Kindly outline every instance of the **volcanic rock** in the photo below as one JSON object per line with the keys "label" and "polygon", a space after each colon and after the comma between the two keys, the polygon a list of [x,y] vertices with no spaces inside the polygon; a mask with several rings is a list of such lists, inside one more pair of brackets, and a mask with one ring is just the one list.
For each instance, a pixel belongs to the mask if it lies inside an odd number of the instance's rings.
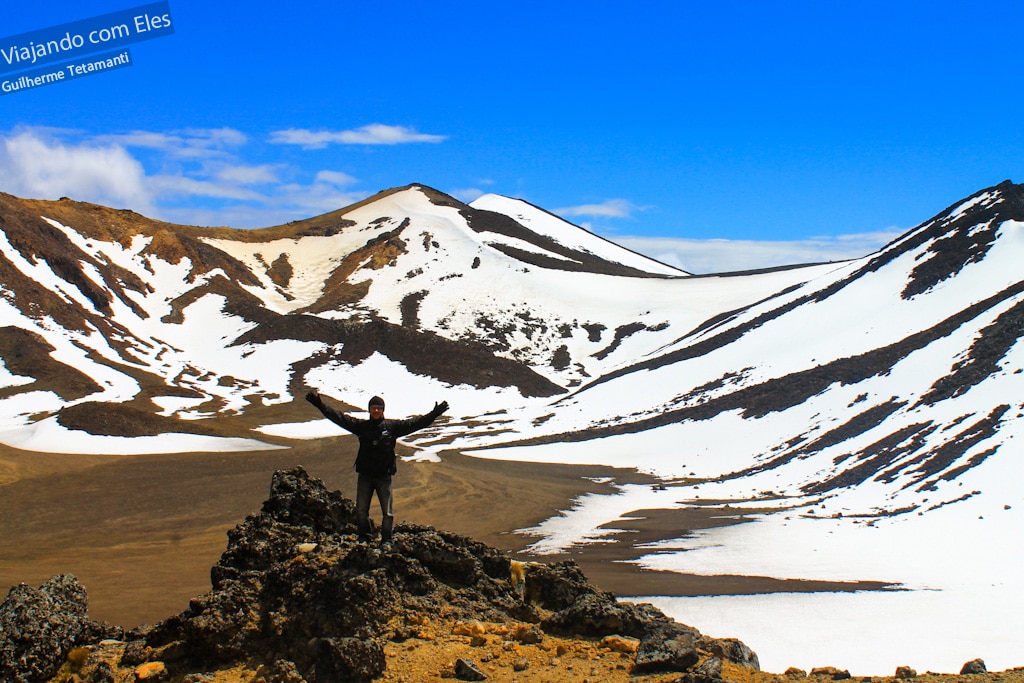
{"label": "volcanic rock", "polygon": [[88,599],[86,590],[73,575],[62,574],[53,577],[36,589],[24,584],[13,587],[0,605],[0,679],[6,683],[35,683],[49,679],[56,673],[70,651],[75,645],[100,639],[121,633],[118,629],[90,620],[88,616]]}
{"label": "volcanic rock", "polygon": [[698,642],[698,647],[715,655],[723,661],[733,662],[754,670],[761,670],[757,654],[742,642],[734,638],[713,639],[702,635]]}
{"label": "volcanic rock", "polygon": [[488,678],[479,668],[476,664],[466,659],[460,658],[455,662],[454,669],[456,678],[465,681],[483,681]]}
{"label": "volcanic rock", "polygon": [[145,632],[142,644],[148,659],[164,661],[171,670],[194,671],[245,662],[262,662],[268,667],[279,661],[294,663],[294,672],[313,683],[338,679],[367,680],[381,675],[386,666],[381,642],[404,639],[415,624],[430,621],[513,623],[522,631],[539,635],[543,632],[593,637],[614,635],[638,639],[637,668],[687,671],[713,654],[727,658],[736,652],[748,667],[757,657],[736,641],[717,641],[672,620],[652,606],[618,602],[613,595],[591,586],[575,563],[526,563],[524,597],[519,596],[511,580],[510,559],[503,552],[463,536],[413,524],[397,524],[392,544],[381,547],[357,541],[354,504],[299,468],[274,473],[269,496],[258,515],[253,515],[228,533],[228,547],[211,571],[212,591],[193,599],[187,609]]}
{"label": "volcanic rock", "polygon": [[851,678],[850,671],[831,666],[813,668],[810,673],[811,677],[817,676],[826,677],[835,680],[847,680]]}
{"label": "volcanic rock", "polygon": [[961,675],[976,674],[983,674],[987,672],[987,667],[982,659],[978,658],[965,663],[962,668],[960,673]]}

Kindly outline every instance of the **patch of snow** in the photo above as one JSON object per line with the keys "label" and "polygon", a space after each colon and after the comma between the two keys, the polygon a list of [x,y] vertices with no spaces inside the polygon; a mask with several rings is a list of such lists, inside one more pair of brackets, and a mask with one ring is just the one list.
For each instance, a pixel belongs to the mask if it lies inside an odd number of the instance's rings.
{"label": "patch of snow", "polygon": [[21,428],[30,423],[33,417],[43,414],[56,412],[66,404],[61,397],[51,391],[28,391],[6,398],[0,399],[0,433]]}
{"label": "patch of snow", "polygon": [[[324,418],[304,422],[278,423],[258,426],[253,430],[267,435],[302,440],[310,440],[336,436],[347,433],[337,425]],[[355,417],[365,417],[353,410],[351,414]]]}
{"label": "patch of snow", "polygon": [[376,352],[355,367],[344,364],[317,366],[304,376],[307,386],[314,388],[330,399],[356,406],[365,406],[373,395],[385,398],[388,417],[404,417],[423,414],[430,411],[436,402],[447,400],[451,406],[447,416],[473,416],[523,403],[524,399],[516,389],[494,387],[478,389],[469,385],[452,386],[434,378],[411,373],[402,365]]}
{"label": "patch of snow", "polygon": [[976,590],[838,593],[792,593],[685,598],[659,596],[628,599],[637,602],[649,602],[680,622],[697,625],[701,632],[716,637],[737,637],[756,652],[763,671],[782,672],[792,666],[808,671],[815,667],[832,666],[850,670],[854,676],[892,676],[897,666],[911,666],[920,671],[957,673],[965,662],[981,657],[990,671],[1000,671],[1020,666],[1020,635],[1024,630],[1024,616],[1019,601],[1005,598],[1021,585],[995,587],[979,586]]}
{"label": "patch of snow", "polygon": [[22,450],[51,453],[110,455],[132,455],[200,452],[231,452],[275,450],[288,448],[251,439],[217,437],[179,433],[168,433],[154,436],[126,437],[94,435],[86,432],[67,429],[58,423],[56,417],[50,417],[33,424],[0,433],[0,443]]}

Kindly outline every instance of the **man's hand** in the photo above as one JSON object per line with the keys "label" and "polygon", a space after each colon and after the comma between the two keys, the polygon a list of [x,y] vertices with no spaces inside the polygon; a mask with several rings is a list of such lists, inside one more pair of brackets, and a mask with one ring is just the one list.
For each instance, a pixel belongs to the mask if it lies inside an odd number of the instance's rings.
{"label": "man's hand", "polygon": [[439,403],[436,402],[433,411],[432,411],[435,416],[439,416],[445,412],[449,409],[449,405],[447,401],[443,401]]}
{"label": "man's hand", "polygon": [[305,397],[307,401],[316,406],[322,405],[322,400],[319,394],[316,390],[312,390],[307,393]]}

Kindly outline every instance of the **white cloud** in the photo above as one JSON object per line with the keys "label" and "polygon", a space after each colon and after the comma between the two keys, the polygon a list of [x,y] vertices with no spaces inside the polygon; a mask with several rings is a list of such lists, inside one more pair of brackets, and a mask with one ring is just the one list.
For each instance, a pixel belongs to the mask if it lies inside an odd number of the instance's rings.
{"label": "white cloud", "polygon": [[229,149],[238,147],[248,142],[248,137],[243,133],[231,128],[223,127],[212,129],[188,129],[167,132],[133,131],[128,133],[97,136],[93,140],[101,144],[114,144],[122,147],[155,150],[177,159],[201,159],[222,158],[230,154]]}
{"label": "white cloud", "polygon": [[316,182],[311,185],[294,184],[281,186],[277,197],[267,204],[272,207],[291,207],[291,216],[288,220],[304,218],[345,207],[366,198],[372,193],[360,191],[342,191],[333,183]]}
{"label": "white cloud", "polygon": [[345,173],[336,171],[323,170],[316,173],[316,181],[319,183],[329,184],[338,187],[342,187],[356,183],[357,179]]}
{"label": "white cloud", "polygon": [[210,146],[239,146],[248,142],[248,136],[242,132],[229,127],[222,127],[211,129],[202,129],[190,128],[183,131],[184,134],[197,143],[204,141]]}
{"label": "white cloud", "polygon": [[625,199],[616,198],[593,204],[586,204],[556,209],[552,212],[563,217],[578,216],[590,216],[608,218],[629,218],[639,211],[643,211],[646,207],[640,207]]}
{"label": "white cloud", "polygon": [[152,211],[153,195],[147,183],[144,166],[121,146],[114,144],[67,144],[52,136],[52,131],[26,129],[11,135],[0,138],[0,173],[6,191],[26,197],[56,199],[62,196],[118,207],[130,207],[141,212]]}
{"label": "white cloud", "polygon": [[479,188],[461,188],[449,191],[450,195],[466,203],[471,202],[487,193]]}
{"label": "white cloud", "polygon": [[371,145],[391,145],[413,143],[438,143],[445,140],[446,136],[419,133],[410,127],[379,124],[370,124],[356,129],[339,131],[299,129],[293,128],[271,132],[270,143],[299,145],[307,149],[319,149],[331,144]]}
{"label": "white cloud", "polygon": [[214,180],[200,179],[179,175],[155,175],[148,178],[148,185],[162,198],[183,197],[205,197],[246,201],[265,201],[264,195],[231,182],[219,182]]}
{"label": "white cloud", "polygon": [[494,180],[489,178],[480,178],[474,181],[477,186],[447,190],[448,194],[466,203],[469,203],[489,192],[489,190],[480,189],[479,185],[486,187],[496,184]]}
{"label": "white cloud", "polygon": [[664,237],[642,237],[617,235],[610,238],[618,244],[665,263],[695,274],[722,273],[810,263],[847,260],[869,255],[900,235],[901,231],[894,230],[783,241],[728,240],[724,239],[702,240]]}
{"label": "white cloud", "polygon": [[244,185],[266,184],[279,182],[278,173],[279,165],[264,164],[255,166],[239,165],[226,165],[215,171],[215,176],[222,181]]}
{"label": "white cloud", "polygon": [[225,225],[235,227],[260,227],[308,217],[350,205],[371,194],[351,189],[359,180],[348,174],[333,170],[320,170],[308,184],[291,180],[299,171],[284,164],[245,164],[231,147],[246,143],[247,136],[230,128],[185,130],[168,132],[138,131],[118,135],[86,136],[80,131],[26,127],[0,137],[0,189],[24,197],[54,199],[64,196],[111,206],[130,208],[151,217],[192,225]]}

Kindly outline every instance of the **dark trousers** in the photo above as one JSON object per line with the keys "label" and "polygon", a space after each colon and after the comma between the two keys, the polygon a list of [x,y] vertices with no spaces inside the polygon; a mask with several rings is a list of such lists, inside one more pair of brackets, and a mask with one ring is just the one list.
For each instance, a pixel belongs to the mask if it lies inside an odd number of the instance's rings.
{"label": "dark trousers", "polygon": [[388,475],[377,477],[359,473],[357,481],[356,511],[359,537],[364,538],[370,537],[371,527],[369,512],[373,495],[376,494],[380,505],[382,514],[381,535],[382,541],[387,541],[391,539],[394,525],[393,504],[392,477]]}

